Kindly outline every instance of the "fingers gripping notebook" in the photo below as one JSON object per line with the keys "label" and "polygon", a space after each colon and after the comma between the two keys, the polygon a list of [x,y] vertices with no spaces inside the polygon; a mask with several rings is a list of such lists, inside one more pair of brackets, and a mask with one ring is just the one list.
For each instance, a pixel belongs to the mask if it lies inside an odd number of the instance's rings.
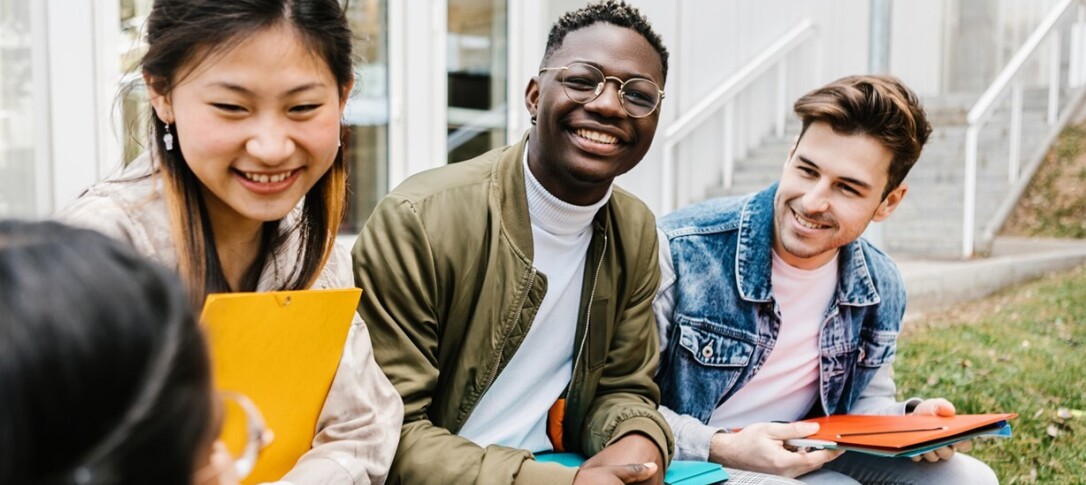
{"label": "fingers gripping notebook", "polygon": [[898,416],[850,415],[837,415],[806,420],[821,425],[818,432],[803,439],[785,441],[789,445],[794,446],[849,450],[882,456],[893,456],[908,457],[915,456],[939,447],[982,436],[1010,437],[1009,421],[1018,415],[1008,414],[959,415],[946,417],[909,415]]}

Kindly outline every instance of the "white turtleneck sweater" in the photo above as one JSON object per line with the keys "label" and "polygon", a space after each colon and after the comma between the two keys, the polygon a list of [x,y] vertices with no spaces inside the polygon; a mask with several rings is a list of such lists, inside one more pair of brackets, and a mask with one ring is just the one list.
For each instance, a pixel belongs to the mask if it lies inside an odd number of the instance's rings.
{"label": "white turtleneck sweater", "polygon": [[527,198],[533,238],[534,267],[547,278],[547,291],[529,331],[515,354],[480,401],[459,434],[484,447],[494,444],[537,452],[553,450],[546,432],[549,409],[563,393],[572,376],[574,344],[587,254],[592,235],[591,225],[596,214],[611,196],[611,190],[598,202],[590,206],[577,206],[564,202],[547,191],[534,176],[528,166],[527,149],[523,160]]}

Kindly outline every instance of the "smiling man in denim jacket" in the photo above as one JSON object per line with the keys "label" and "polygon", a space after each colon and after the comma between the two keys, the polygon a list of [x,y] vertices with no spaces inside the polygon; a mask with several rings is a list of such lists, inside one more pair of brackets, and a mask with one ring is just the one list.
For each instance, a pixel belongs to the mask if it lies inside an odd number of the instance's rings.
{"label": "smiling man in denim jacket", "polygon": [[800,98],[794,106],[803,128],[790,152],[779,182],[752,196],[713,200],[678,211],[660,220],[661,287],[654,302],[663,348],[657,380],[661,387],[663,413],[676,434],[677,459],[708,459],[734,469],[733,476],[745,482],[788,483],[793,476],[807,483],[997,483],[994,473],[983,463],[946,447],[910,461],[835,451],[794,451],[782,442],[816,433],[817,424],[792,422],[808,417],[835,414],[954,414],[954,406],[944,399],[897,401],[890,371],[907,296],[894,261],[859,236],[870,223],[887,219],[908,191],[904,180],[932,130],[914,93],[891,76],[854,76],[835,81]]}

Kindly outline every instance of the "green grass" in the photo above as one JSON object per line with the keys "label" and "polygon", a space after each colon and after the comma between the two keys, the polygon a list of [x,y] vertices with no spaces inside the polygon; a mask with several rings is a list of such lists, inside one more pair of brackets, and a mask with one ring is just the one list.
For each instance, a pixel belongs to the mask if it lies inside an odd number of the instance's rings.
{"label": "green grass", "polygon": [[1086,180],[1086,125],[1071,126],[1065,128],[1049,151],[1045,160],[1033,178],[1002,230],[1003,235],[1082,239],[1086,237],[1086,198],[1081,189]]}
{"label": "green grass", "polygon": [[991,465],[1004,484],[1029,483],[1060,484],[1083,483],[1086,479],[1086,415],[1060,420],[1056,411],[1061,408],[1086,410],[1086,275],[1086,266],[1067,273],[1052,276],[1008,290],[994,297],[965,305],[952,311],[908,323],[899,345],[899,356],[895,366],[899,396],[946,397],[955,403],[959,413],[1017,412],[1020,416],[1012,421],[1014,436],[1006,440],[977,440],[972,454]]}

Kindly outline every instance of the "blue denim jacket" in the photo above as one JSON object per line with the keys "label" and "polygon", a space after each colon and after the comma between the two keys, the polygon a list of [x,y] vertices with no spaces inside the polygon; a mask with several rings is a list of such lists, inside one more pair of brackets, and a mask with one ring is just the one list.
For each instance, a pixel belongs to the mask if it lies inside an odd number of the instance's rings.
{"label": "blue denim jacket", "polygon": [[[654,304],[661,333],[662,354],[656,379],[660,387],[665,414],[675,431],[680,451],[678,459],[693,459],[704,458],[713,429],[704,427],[715,408],[744,386],[763,365],[776,341],[780,315],[771,288],[771,258],[773,231],[773,203],[776,189],[775,185],[751,196],[718,199],[691,206],[660,219],[661,255],[661,287]],[[888,370],[895,355],[897,337],[905,308],[905,291],[900,274],[891,259],[862,238],[840,248],[838,286],[820,331],[820,397],[812,413],[821,415],[853,413],[903,414],[905,404],[894,402],[895,389]],[[702,425],[698,433],[686,433],[705,443],[683,443],[682,428],[691,426],[690,417]]]}

